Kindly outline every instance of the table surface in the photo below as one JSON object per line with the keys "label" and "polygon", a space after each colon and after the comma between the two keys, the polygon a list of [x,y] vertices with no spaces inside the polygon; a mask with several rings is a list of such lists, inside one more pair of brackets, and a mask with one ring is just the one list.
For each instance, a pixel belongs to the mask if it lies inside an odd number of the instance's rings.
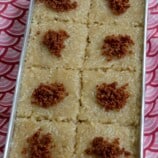
{"label": "table surface", "polygon": [[[4,150],[6,135],[7,135],[8,123],[10,115],[14,92],[16,79],[18,70],[18,65],[22,47],[23,39],[27,17],[29,4],[29,0],[0,0],[0,158],[2,158]],[[146,100],[145,111],[145,119],[144,142],[144,152],[145,158],[158,158],[158,0],[148,0],[149,2],[148,24],[147,43],[146,73],[146,97],[145,102]]]}

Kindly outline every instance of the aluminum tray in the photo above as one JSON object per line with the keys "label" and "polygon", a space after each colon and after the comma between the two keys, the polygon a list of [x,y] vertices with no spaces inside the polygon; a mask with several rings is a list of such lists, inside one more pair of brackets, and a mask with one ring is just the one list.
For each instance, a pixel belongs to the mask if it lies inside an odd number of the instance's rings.
{"label": "aluminum tray", "polygon": [[[32,16],[34,5],[34,0],[30,0],[30,3],[28,17],[27,22],[23,47],[20,59],[19,69],[17,78],[16,85],[13,102],[11,114],[9,124],[8,131],[5,148],[3,158],[8,158],[10,150],[11,142],[12,144],[12,139],[14,128],[15,120],[16,116],[16,112],[17,104],[19,96],[20,89],[22,76],[24,63],[25,59],[26,52],[30,31]],[[143,52],[142,73],[142,92],[141,105],[142,103],[140,122],[140,156],[138,157],[143,158],[144,158],[144,151],[143,153],[144,147],[144,117],[145,99],[145,78],[146,70],[145,72],[146,60],[146,49],[147,43],[146,45],[147,35],[147,24],[148,6],[148,0],[145,0],[145,8],[144,27],[144,43]]]}

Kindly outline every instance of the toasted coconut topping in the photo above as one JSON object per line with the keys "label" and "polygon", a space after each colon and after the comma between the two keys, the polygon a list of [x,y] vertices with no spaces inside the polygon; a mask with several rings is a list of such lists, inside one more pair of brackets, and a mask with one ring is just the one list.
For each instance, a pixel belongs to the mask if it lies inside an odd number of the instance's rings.
{"label": "toasted coconut topping", "polygon": [[132,52],[130,48],[130,47],[135,44],[134,43],[130,36],[126,35],[109,35],[111,36],[106,36],[104,40],[104,43],[102,47],[102,55],[107,57],[107,60],[110,61],[113,59],[118,59],[122,58],[128,54],[131,54]]}
{"label": "toasted coconut topping", "polygon": [[46,6],[58,12],[67,12],[77,8],[78,4],[76,1],[72,2],[70,1],[72,0],[39,0],[37,1],[42,2],[46,4]]}
{"label": "toasted coconut topping", "polygon": [[126,157],[130,156],[131,154],[131,153],[127,151],[123,148],[120,147],[119,139],[117,138],[115,139],[111,142],[107,140],[102,137],[96,137],[92,140],[91,145],[92,147],[89,148],[85,150],[85,153],[89,155],[94,155],[99,157],[97,158],[117,158],[123,155]]}
{"label": "toasted coconut topping", "polygon": [[53,145],[52,137],[50,133],[45,134],[41,134],[41,129],[40,129],[31,136],[27,139],[27,147],[23,148],[22,153],[22,154],[27,155],[28,158],[53,158],[51,152]]}
{"label": "toasted coconut topping", "polygon": [[130,0],[109,0],[109,6],[114,14],[119,15],[125,13],[130,6],[129,1]]}
{"label": "toasted coconut topping", "polygon": [[126,90],[126,86],[127,88],[128,84],[126,84],[118,88],[117,86],[117,82],[114,82],[110,84],[102,83],[101,85],[97,85],[96,88],[96,98],[98,103],[104,107],[105,111],[114,110],[119,110],[125,106],[128,96],[129,98],[129,94]]}
{"label": "toasted coconut topping", "polygon": [[38,87],[38,88],[35,89],[32,94],[31,101],[32,104],[35,104],[41,107],[45,108],[56,105],[58,103],[62,101],[68,94],[66,91],[66,90],[63,84],[61,83],[44,84],[41,83]]}
{"label": "toasted coconut topping", "polygon": [[61,30],[57,32],[52,30],[48,30],[45,34],[43,38],[43,44],[49,49],[50,53],[58,57],[61,57],[61,52],[65,47],[64,42],[69,36],[67,32],[63,30]]}

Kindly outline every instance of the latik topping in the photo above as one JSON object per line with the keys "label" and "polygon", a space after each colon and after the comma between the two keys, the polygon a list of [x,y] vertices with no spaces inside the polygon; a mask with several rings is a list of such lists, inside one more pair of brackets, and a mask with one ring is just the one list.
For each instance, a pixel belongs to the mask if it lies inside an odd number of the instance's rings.
{"label": "latik topping", "polygon": [[111,36],[106,36],[104,40],[104,43],[102,47],[102,55],[107,57],[107,60],[110,61],[113,59],[118,59],[122,58],[128,54],[131,54],[132,52],[130,48],[130,47],[135,44],[134,43],[130,36],[126,35],[109,35]]}
{"label": "latik topping", "polygon": [[45,34],[43,38],[43,44],[48,48],[51,53],[52,54],[58,57],[61,57],[61,52],[65,47],[64,42],[69,36],[67,32],[63,30],[61,30],[57,32],[52,30],[48,30]]}
{"label": "latik topping", "polygon": [[66,90],[63,84],[62,83],[58,83],[46,84],[41,83],[33,92],[32,94],[31,101],[32,104],[35,104],[41,107],[45,108],[56,105],[58,103],[62,101],[68,94],[66,91]]}
{"label": "latik topping", "polygon": [[130,0],[109,0],[109,6],[114,14],[117,15],[119,15],[125,13],[130,6],[129,1]]}
{"label": "latik topping", "polygon": [[53,143],[52,138],[50,133],[45,134],[41,134],[41,129],[40,129],[31,136],[27,139],[27,147],[23,148],[22,154],[27,155],[28,158],[53,158],[51,152],[53,145]]}
{"label": "latik topping", "polygon": [[127,88],[128,84],[126,84],[118,88],[117,86],[117,82],[114,82],[109,84],[105,83],[100,84],[102,85],[97,85],[96,88],[96,99],[98,103],[104,107],[105,111],[115,110],[119,110],[124,107],[129,96],[129,94],[126,90],[126,86]]}
{"label": "latik topping", "polygon": [[70,1],[72,0],[40,0],[38,1],[43,2],[47,5],[46,6],[58,12],[67,12],[77,8],[78,5],[76,1],[72,2]]}
{"label": "latik topping", "polygon": [[131,154],[131,153],[127,151],[123,148],[120,147],[119,139],[117,138],[115,139],[111,142],[107,140],[102,137],[96,137],[92,140],[91,145],[91,147],[85,150],[85,153],[89,155],[94,155],[99,157],[97,158],[117,158],[123,155],[126,157],[130,156]]}

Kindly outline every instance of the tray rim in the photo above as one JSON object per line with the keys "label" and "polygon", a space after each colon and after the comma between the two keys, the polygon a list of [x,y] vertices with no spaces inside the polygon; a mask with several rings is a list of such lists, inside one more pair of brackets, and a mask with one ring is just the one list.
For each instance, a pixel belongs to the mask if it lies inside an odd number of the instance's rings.
{"label": "tray rim", "polygon": [[[21,84],[22,77],[24,64],[25,62],[25,58],[28,41],[30,33],[31,23],[32,16],[35,0],[30,0],[29,9],[26,26],[26,30],[25,31],[23,45],[20,60],[19,64],[19,68],[17,77],[16,84],[13,101],[11,113],[9,122],[8,129],[5,146],[3,158],[8,158],[13,134],[14,130],[15,121],[16,117],[17,103],[18,101]],[[141,97],[141,108],[140,127],[140,138],[139,143],[140,153],[139,157],[142,158],[144,158],[144,123],[145,115],[144,117],[145,103],[145,90],[146,84],[145,86],[146,68],[146,58],[147,40],[147,28],[148,10],[148,0],[143,0],[145,1],[144,16],[144,32],[143,45],[143,49],[142,54],[143,52],[142,71],[142,80],[141,87],[142,85],[141,92],[142,90]]]}
{"label": "tray rim", "polygon": [[141,100],[142,98],[141,103],[141,111],[140,124],[141,122],[140,129],[141,127],[140,132],[140,158],[144,158],[145,154],[144,156],[144,128],[145,112],[145,97],[146,81],[146,59],[147,43],[147,34],[148,18],[148,4],[149,4],[148,0],[145,0],[145,9],[144,24],[144,40],[143,45],[144,43],[143,48],[143,56],[142,71],[142,95]]}

